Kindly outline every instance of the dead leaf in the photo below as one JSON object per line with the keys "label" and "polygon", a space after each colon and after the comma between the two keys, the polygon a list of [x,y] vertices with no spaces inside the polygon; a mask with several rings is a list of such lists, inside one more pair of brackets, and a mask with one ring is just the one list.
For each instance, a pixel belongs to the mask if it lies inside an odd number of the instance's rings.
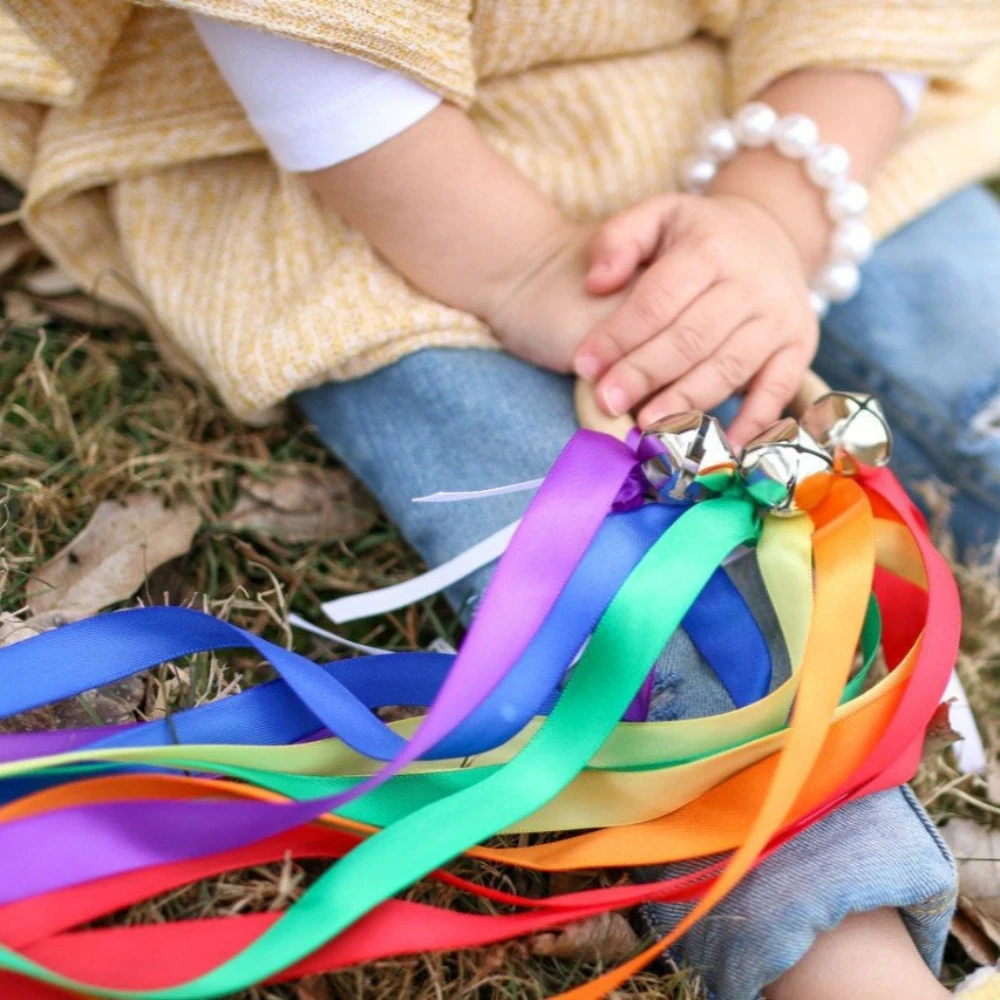
{"label": "dead leaf", "polygon": [[951,701],[940,703],[935,710],[925,732],[923,751],[925,757],[933,755],[938,753],[956,741],[962,739],[962,735],[953,729],[950,723],[950,709]]}
{"label": "dead leaf", "polygon": [[633,955],[638,947],[638,938],[626,919],[619,913],[607,912],[557,930],[534,935],[529,942],[529,951],[534,955],[595,961],[621,961]]}
{"label": "dead leaf", "polygon": [[139,677],[130,677],[97,690],[89,690],[75,697],[0,720],[0,733],[14,733],[69,728],[84,728],[99,725],[111,725],[134,722],[145,693],[145,683]]}
{"label": "dead leaf", "polygon": [[108,328],[123,328],[137,333],[143,329],[143,325],[139,319],[129,312],[107,304],[80,293],[76,293],[55,298],[43,298],[40,303],[52,315],[91,327]]}
{"label": "dead leaf", "polygon": [[165,562],[188,551],[200,523],[200,514],[191,503],[167,509],[161,499],[151,494],[134,494],[121,501],[105,501],[99,505],[89,523],[77,538],[39,569],[28,591],[28,604],[34,615],[58,610],[67,620],[83,617],[132,596],[153,569]]}
{"label": "dead leaf", "polygon": [[958,908],[982,933],[1000,953],[1000,922],[983,910],[970,898],[960,893],[959,895]]}
{"label": "dead leaf", "polygon": [[34,732],[58,728],[52,706],[44,706],[33,710],[5,718],[0,720],[0,734]]}
{"label": "dead leaf", "polygon": [[0,227],[0,276],[5,275],[33,250],[33,244],[18,224]]}
{"label": "dead leaf", "polygon": [[281,474],[269,482],[246,478],[240,483],[244,492],[224,522],[236,531],[249,530],[289,542],[328,541],[357,537],[370,529],[375,517],[374,504],[349,472],[342,469],[309,469]]}
{"label": "dead leaf", "polygon": [[375,710],[375,713],[381,721],[388,723],[409,719],[422,714],[426,711],[426,706],[406,706],[390,705],[388,706],[381,706]]}
{"label": "dead leaf", "polygon": [[592,887],[595,877],[594,872],[582,871],[554,871],[549,873],[548,880],[549,891],[550,895],[564,895]]}
{"label": "dead leaf", "polygon": [[4,316],[11,325],[21,328],[27,328],[44,326],[52,317],[37,308],[31,297],[23,292],[15,290],[10,290],[5,292],[3,296]]}
{"label": "dead leaf", "polygon": [[1000,832],[966,818],[953,818],[942,828],[942,835],[957,860],[960,884],[960,892],[993,919],[1000,920]]}
{"label": "dead leaf", "polygon": [[996,805],[1000,805],[1000,764],[995,759],[991,759],[987,772],[987,794],[989,801]]}
{"label": "dead leaf", "polygon": [[0,647],[16,643],[52,628],[66,624],[73,619],[63,614],[58,609],[28,618],[10,613],[0,613]]}
{"label": "dead leaf", "polygon": [[969,920],[996,946],[1000,949],[1000,830],[993,830],[967,818],[954,818],[942,830],[942,835],[955,857],[958,868],[961,912]]}
{"label": "dead leaf", "polygon": [[22,617],[16,614],[3,611],[0,615],[0,648],[13,643],[34,634],[34,630],[30,628]]}
{"label": "dead leaf", "polygon": [[199,591],[197,580],[193,577],[183,555],[159,566],[148,574],[143,590],[150,604],[181,605],[190,605],[197,598]]}
{"label": "dead leaf", "polygon": [[34,270],[24,276],[21,282],[26,290],[35,295],[48,298],[67,295],[76,291],[78,287],[75,281],[54,265],[45,265]]}
{"label": "dead leaf", "polygon": [[70,728],[87,727],[102,724],[111,725],[135,721],[135,713],[141,704],[145,694],[145,683],[143,678],[132,676],[97,690],[86,691],[77,697],[60,702],[52,706],[57,728]]}
{"label": "dead leaf", "polygon": [[977,919],[967,914],[960,906],[952,920],[950,931],[971,960],[980,966],[994,966],[1000,956],[1000,951],[980,927]]}

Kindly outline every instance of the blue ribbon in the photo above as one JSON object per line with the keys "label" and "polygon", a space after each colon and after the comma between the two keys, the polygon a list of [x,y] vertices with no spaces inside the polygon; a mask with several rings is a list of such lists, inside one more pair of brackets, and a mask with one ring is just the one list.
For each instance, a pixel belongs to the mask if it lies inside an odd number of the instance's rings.
{"label": "blue ribbon", "polygon": [[[92,748],[207,743],[286,744],[296,742],[325,727],[359,752],[383,761],[396,756],[405,741],[369,710],[386,704],[429,705],[452,664],[453,656],[429,653],[400,653],[319,665],[240,628],[192,609],[157,607],[103,614],[0,649],[0,718],[114,682],[139,671],[188,654],[231,648],[253,648],[272,665],[281,678],[217,702],[173,714],[167,719],[132,726],[85,745]],[[609,516],[521,659],[481,706],[427,754],[427,759],[454,758],[483,752],[507,741],[535,715],[547,712],[557,697],[560,681],[618,589],[654,542],[687,508],[651,504]],[[714,575],[683,624],[739,707],[764,695],[771,682],[771,658],[760,628],[736,587],[721,569]]]}

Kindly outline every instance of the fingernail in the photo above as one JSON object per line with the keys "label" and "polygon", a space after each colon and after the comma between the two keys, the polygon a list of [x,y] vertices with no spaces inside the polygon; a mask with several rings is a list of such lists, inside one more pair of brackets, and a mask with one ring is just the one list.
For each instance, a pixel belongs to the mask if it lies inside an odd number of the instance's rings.
{"label": "fingernail", "polygon": [[580,377],[588,380],[592,380],[599,374],[601,367],[600,359],[596,355],[584,353],[576,357],[574,361],[574,368],[576,372]]}
{"label": "fingernail", "polygon": [[626,400],[624,391],[620,388],[616,386],[612,386],[604,391],[603,395],[607,411],[613,416],[617,416],[623,413],[626,408]]}

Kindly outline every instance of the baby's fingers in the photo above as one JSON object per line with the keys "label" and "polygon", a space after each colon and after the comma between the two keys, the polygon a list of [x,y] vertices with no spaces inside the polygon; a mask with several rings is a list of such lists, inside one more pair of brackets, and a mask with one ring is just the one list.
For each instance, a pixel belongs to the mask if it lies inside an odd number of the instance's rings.
{"label": "baby's fingers", "polygon": [[760,319],[751,319],[744,323],[711,355],[653,398],[639,413],[639,425],[644,427],[664,417],[690,410],[707,412],[724,402],[753,380],[776,348],[776,337],[769,323]]}
{"label": "baby's fingers", "polygon": [[705,256],[695,251],[678,247],[661,258],[640,277],[624,303],[596,326],[582,341],[574,356],[574,370],[582,377],[593,380],[601,376],[614,364],[672,324],[686,308],[714,283],[717,271]]}
{"label": "baby's fingers", "polygon": [[595,295],[605,295],[621,290],[634,276],[637,269],[652,258],[661,243],[670,196],[665,196],[645,201],[622,212],[603,223],[592,238],[589,247],[589,267],[585,282],[586,291]]}
{"label": "baby's fingers", "polygon": [[740,449],[749,441],[777,420],[794,397],[801,383],[809,364],[809,354],[797,346],[791,346],[777,352],[769,359],[751,383],[739,411],[728,432],[729,439],[735,448]]}
{"label": "baby's fingers", "polygon": [[614,364],[598,383],[597,397],[606,411],[615,414],[627,411],[657,391],[673,383],[716,351],[749,317],[750,306],[745,291],[732,282],[718,282],[685,309],[675,322]]}

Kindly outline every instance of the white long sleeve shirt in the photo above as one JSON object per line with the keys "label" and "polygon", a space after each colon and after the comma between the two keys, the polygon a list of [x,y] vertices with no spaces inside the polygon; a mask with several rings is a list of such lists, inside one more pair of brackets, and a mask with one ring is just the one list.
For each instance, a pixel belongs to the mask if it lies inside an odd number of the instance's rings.
{"label": "white long sleeve shirt", "polygon": [[[406,76],[354,58],[217,19],[192,14],[193,22],[216,64],[245,109],[250,123],[262,138],[278,165],[287,171],[311,171],[328,167],[362,154],[405,130],[435,109],[442,97]],[[885,73],[885,78],[897,90],[908,120],[915,113],[926,86],[926,77],[915,73]]]}

